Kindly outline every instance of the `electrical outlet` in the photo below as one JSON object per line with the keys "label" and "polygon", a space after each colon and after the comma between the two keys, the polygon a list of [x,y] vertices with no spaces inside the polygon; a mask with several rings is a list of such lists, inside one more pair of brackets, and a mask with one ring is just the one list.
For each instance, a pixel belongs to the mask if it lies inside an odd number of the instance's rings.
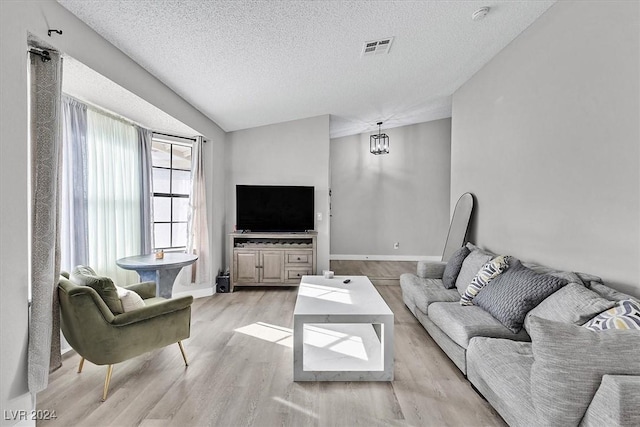
{"label": "electrical outlet", "polygon": [[395,250],[396,249],[399,249],[399,242],[395,242],[393,246]]}

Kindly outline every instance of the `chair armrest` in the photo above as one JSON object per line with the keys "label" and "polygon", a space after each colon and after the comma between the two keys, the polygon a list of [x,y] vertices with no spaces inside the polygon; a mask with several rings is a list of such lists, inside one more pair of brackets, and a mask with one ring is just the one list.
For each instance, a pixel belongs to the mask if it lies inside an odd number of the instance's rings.
{"label": "chair armrest", "polygon": [[442,279],[444,271],[447,263],[442,261],[418,261],[417,266],[417,276],[421,278]]}
{"label": "chair armrest", "polygon": [[602,381],[593,398],[584,416],[580,425],[585,427],[596,426],[636,426],[640,425],[640,376],[635,375],[603,375]]}
{"label": "chair armrest", "polygon": [[152,281],[144,282],[128,285],[123,288],[136,292],[142,299],[152,298],[156,296],[156,283]]}
{"label": "chair armrest", "polygon": [[115,326],[123,326],[160,316],[173,312],[189,308],[193,301],[193,297],[191,296],[178,297],[180,298],[170,299],[157,303],[148,305],[144,307],[128,312],[120,314],[115,316],[111,324]]}

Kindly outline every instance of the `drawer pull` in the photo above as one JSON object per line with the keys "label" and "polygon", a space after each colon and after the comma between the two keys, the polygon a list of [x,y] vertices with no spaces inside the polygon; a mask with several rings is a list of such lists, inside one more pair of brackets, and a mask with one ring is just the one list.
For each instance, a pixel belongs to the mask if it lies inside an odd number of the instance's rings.
{"label": "drawer pull", "polygon": [[300,260],[302,259],[299,257],[297,257],[298,262]]}

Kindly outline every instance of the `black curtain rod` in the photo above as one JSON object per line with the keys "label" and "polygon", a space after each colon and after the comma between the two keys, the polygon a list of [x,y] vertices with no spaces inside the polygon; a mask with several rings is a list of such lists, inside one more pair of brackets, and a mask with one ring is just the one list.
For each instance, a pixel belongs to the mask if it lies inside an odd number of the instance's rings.
{"label": "black curtain rod", "polygon": [[28,52],[37,55],[41,57],[42,62],[46,62],[50,60],[51,60],[50,54],[49,51],[43,49],[39,50],[38,48],[30,48]]}
{"label": "black curtain rod", "polygon": [[158,132],[153,131],[152,133],[156,135],[160,135],[177,138],[189,140],[196,142],[196,138],[193,138],[180,136],[169,134]]}

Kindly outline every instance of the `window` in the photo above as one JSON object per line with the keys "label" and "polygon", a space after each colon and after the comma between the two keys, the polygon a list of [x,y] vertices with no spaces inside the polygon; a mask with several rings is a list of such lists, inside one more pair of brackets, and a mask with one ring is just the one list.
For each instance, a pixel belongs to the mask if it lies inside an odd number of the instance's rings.
{"label": "window", "polygon": [[156,138],[152,139],[153,211],[154,249],[173,250],[185,249],[187,242],[187,224],[189,208],[189,197],[191,184],[192,145]]}

